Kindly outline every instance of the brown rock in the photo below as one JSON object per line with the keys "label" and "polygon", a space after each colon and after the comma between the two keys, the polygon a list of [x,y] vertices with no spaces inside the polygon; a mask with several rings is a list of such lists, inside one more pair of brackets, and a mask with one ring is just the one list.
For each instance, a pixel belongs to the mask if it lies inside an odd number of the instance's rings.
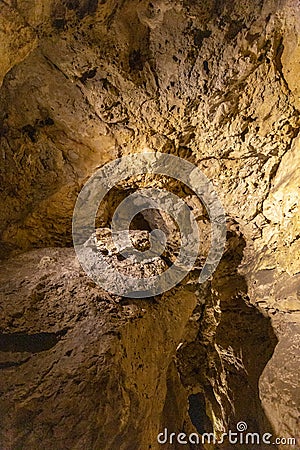
{"label": "brown rock", "polygon": [[[32,1],[0,1],[0,188],[1,278],[2,288],[1,317],[1,411],[5,411],[1,427],[0,446],[6,449],[70,448],[111,449],[157,448],[156,433],[167,425],[173,432],[215,432],[218,436],[244,419],[252,432],[268,432],[284,438],[297,437],[300,400],[296,385],[299,369],[299,171],[299,4],[298,0],[234,2],[167,1]],[[157,299],[134,301],[111,297],[93,285],[81,271],[70,248],[73,209],[80,188],[97,168],[120,156],[147,150],[171,153],[193,162],[211,179],[229,217],[226,253],[214,277],[201,287],[195,284],[210,242],[208,214],[188,190],[173,180],[143,176],[127,180],[112,190],[99,210],[98,227],[108,228],[114,209],[132,190],[152,186],[172,190],[193,208],[203,238],[198,266],[179,287]],[[167,251],[177,248],[177,228],[162,214],[146,214],[137,218],[132,228],[145,234],[157,226],[167,227],[173,239]],[[227,443],[214,448],[229,450]]]}

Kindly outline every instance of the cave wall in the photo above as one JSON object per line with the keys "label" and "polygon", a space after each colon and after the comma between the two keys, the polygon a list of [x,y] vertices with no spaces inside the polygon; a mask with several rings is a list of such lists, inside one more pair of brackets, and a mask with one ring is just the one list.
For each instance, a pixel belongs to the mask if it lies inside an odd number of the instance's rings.
{"label": "cave wall", "polygon": [[[172,364],[170,359],[161,369],[170,390],[177,388],[182,416],[176,426],[194,429],[187,415],[187,396],[201,392],[205,397],[207,414],[218,433],[245,414],[237,391],[242,386],[254,399],[248,412],[249,426],[254,413],[258,415],[253,427],[275,430],[278,435],[295,435],[299,426],[299,395],[295,379],[299,365],[297,347],[299,328],[299,125],[300,8],[297,0],[234,2],[222,0],[194,1],[116,1],[112,0],[52,1],[12,0],[0,3],[1,53],[0,77],[2,81],[0,106],[1,176],[1,251],[4,259],[34,248],[72,246],[71,223],[74,204],[81,186],[98,167],[120,156],[149,149],[177,155],[192,161],[212,180],[233,227],[229,232],[227,253],[211,284],[200,292],[196,309],[188,320],[190,309],[181,317],[186,336],[180,335],[181,349]],[[165,422],[174,423],[160,404],[148,436],[153,444],[154,430]],[[3,333],[24,332],[14,322],[4,326]],[[189,377],[194,362],[197,368],[202,361],[203,369],[196,377]],[[242,316],[240,336],[230,327]],[[27,446],[40,439],[40,435],[29,435]],[[86,445],[98,449],[97,438],[93,437]],[[256,363],[253,354],[258,346],[261,365]],[[4,291],[5,305],[10,299],[10,290]],[[161,397],[175,399],[164,389]],[[18,448],[16,438],[12,437],[12,448]],[[143,412],[146,405],[135,407]],[[130,414],[124,421],[131,424]],[[27,332],[38,332],[28,326]]]}
{"label": "cave wall", "polygon": [[[219,193],[230,216],[238,219],[252,237],[256,229],[262,227],[270,189],[283,157],[296,142],[299,125],[297,109],[299,102],[297,71],[299,26],[297,2],[247,2],[228,4],[224,2],[159,2],[150,7],[146,2],[99,2],[80,2],[16,3],[16,7],[38,36],[38,47],[7,75],[1,93],[2,183],[7,187],[2,195],[2,241],[22,249],[36,246],[69,243],[71,215],[76,193],[85,178],[103,163],[120,155],[146,148],[160,150],[195,159],[206,175],[212,176]],[[14,179],[18,179],[18,188],[14,191]]]}

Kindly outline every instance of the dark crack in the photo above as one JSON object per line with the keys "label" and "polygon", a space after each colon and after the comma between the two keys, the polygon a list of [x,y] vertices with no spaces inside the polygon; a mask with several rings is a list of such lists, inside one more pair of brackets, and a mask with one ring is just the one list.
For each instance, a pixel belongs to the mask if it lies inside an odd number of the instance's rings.
{"label": "dark crack", "polygon": [[32,334],[20,333],[16,333],[6,334],[4,333],[0,334],[0,351],[3,352],[14,352],[12,353],[21,352],[37,353],[41,352],[46,351],[54,347],[65,334],[66,334],[67,330],[63,330],[55,333],[49,333],[45,332]]}

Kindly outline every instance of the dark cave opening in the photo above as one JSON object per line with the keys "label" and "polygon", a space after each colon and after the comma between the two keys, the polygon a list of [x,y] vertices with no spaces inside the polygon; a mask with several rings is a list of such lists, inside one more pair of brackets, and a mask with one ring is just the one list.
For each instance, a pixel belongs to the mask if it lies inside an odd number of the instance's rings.
{"label": "dark cave opening", "polygon": [[195,394],[192,394],[188,397],[189,407],[188,411],[191,421],[197,430],[199,434],[208,433],[213,432],[213,427],[209,418],[206,413],[206,406],[205,397],[203,393],[199,393]]}

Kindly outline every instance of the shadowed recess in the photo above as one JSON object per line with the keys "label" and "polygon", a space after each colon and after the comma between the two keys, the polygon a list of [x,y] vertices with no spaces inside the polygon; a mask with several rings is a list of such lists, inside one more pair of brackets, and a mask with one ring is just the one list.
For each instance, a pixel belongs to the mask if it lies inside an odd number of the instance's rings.
{"label": "shadowed recess", "polygon": [[0,334],[0,352],[20,352],[37,353],[49,350],[57,344],[61,337],[65,335],[67,331],[63,330],[55,333],[49,333],[45,332],[33,334],[18,333],[6,334]]}

